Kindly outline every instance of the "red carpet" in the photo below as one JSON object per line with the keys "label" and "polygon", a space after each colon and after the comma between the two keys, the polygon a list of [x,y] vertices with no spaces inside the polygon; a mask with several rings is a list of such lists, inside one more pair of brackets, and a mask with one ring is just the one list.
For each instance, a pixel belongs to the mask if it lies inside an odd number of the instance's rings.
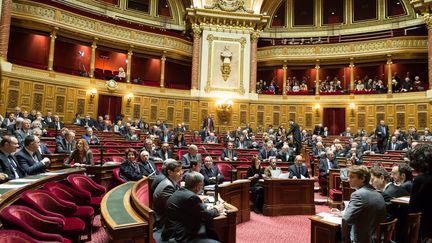
{"label": "red carpet", "polygon": [[[101,217],[102,216],[99,215],[95,216],[93,224],[93,231],[91,243],[105,243],[109,242],[109,238],[106,232],[102,226],[101,223]],[[84,236],[83,239],[85,238]],[[91,241],[86,241],[89,242]]]}

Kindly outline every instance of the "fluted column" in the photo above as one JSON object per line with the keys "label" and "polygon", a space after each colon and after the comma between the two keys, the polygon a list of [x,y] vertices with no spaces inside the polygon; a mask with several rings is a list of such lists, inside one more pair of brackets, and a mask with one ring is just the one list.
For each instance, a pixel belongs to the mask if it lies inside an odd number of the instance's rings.
{"label": "fluted column", "polygon": [[0,59],[6,60],[7,58],[8,46],[10,33],[11,15],[11,8],[12,0],[2,0],[1,12],[0,29]]}
{"label": "fluted column", "polygon": [[161,70],[160,83],[160,87],[163,88],[165,87],[165,68],[166,56],[166,52],[165,50],[161,58]]}
{"label": "fluted column", "polygon": [[430,14],[425,14],[423,17],[428,29],[428,71],[428,77],[429,89],[432,89],[432,15]]}
{"label": "fluted column", "polygon": [[89,76],[92,78],[94,77],[95,63],[95,56],[97,45],[97,39],[95,39],[92,44],[91,46],[92,50],[91,53],[90,68],[90,72]]}
{"label": "fluted column", "polygon": [[283,89],[282,93],[285,97],[286,95],[286,90],[287,82],[286,84],[287,78],[287,65],[285,62],[283,65]]}
{"label": "fluted column", "polygon": [[57,33],[57,28],[55,28],[51,31],[50,38],[49,56],[48,59],[48,70],[53,70],[54,57],[55,45],[55,41]]}
{"label": "fluted column", "polygon": [[387,83],[388,89],[388,93],[392,93],[392,60],[391,55],[388,55],[387,58],[387,70],[388,85]]}
{"label": "fluted column", "polygon": [[320,84],[319,71],[320,67],[319,63],[316,63],[315,68],[316,74],[315,91],[315,95],[319,95]]}
{"label": "fluted column", "polygon": [[192,27],[193,31],[193,41],[192,60],[192,64],[191,83],[191,87],[193,90],[197,90],[198,88],[199,68],[199,58],[200,50],[201,34],[202,32],[199,26],[199,25],[194,24]]}
{"label": "fluted column", "polygon": [[132,56],[133,54],[132,49],[129,49],[128,53],[128,57],[127,61],[128,60],[127,64],[126,79],[127,83],[130,83],[131,77],[131,72]]}
{"label": "fluted column", "polygon": [[355,89],[354,86],[354,67],[355,67],[353,59],[352,61],[351,59],[349,67],[350,77],[350,92],[354,90]]}
{"label": "fluted column", "polygon": [[256,93],[257,72],[257,44],[259,36],[259,32],[255,31],[251,33],[251,54],[250,73],[250,93]]}

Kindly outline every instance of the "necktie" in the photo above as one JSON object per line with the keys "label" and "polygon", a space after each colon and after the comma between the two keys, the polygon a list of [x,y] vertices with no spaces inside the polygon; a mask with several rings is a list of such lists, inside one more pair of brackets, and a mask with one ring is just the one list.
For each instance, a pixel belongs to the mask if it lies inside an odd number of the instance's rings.
{"label": "necktie", "polygon": [[297,166],[298,173],[299,177],[301,174],[301,170],[299,166]]}
{"label": "necktie", "polygon": [[15,179],[20,178],[19,174],[18,173],[18,169],[16,164],[11,155],[9,155],[8,158],[10,165],[11,163],[12,169],[14,173],[15,178],[12,179]]}
{"label": "necktie", "polygon": [[168,153],[166,151],[165,156],[165,160],[168,159]]}
{"label": "necktie", "polygon": [[33,158],[35,162],[39,162],[36,152],[34,153],[33,154]]}
{"label": "necktie", "polygon": [[288,162],[289,158],[289,154],[287,152],[286,154],[286,162]]}
{"label": "necktie", "polygon": [[60,124],[61,123],[57,122],[57,129],[60,130],[61,128],[60,129]]}
{"label": "necktie", "polygon": [[232,159],[232,152],[230,151],[228,151],[228,155],[229,159]]}

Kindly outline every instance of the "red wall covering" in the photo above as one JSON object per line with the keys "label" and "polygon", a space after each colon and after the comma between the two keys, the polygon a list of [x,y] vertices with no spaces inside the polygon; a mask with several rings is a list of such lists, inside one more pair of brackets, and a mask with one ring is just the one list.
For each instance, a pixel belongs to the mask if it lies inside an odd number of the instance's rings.
{"label": "red wall covering", "polygon": [[[108,70],[117,71],[121,66],[126,72],[127,68],[127,64],[126,62],[127,58],[127,54],[118,52],[96,49],[95,62],[95,68],[99,68],[103,70]],[[102,58],[105,56],[107,59]]]}
{"label": "red wall covering", "polygon": [[131,73],[131,80],[132,80],[139,77],[145,83],[147,82],[145,81],[156,82],[160,83],[160,59],[152,59],[136,56],[132,56]]}
{"label": "red wall covering", "polygon": [[191,66],[189,65],[184,65],[172,62],[166,61],[165,68],[165,77],[166,87],[169,87],[185,89],[190,89],[191,85]]}
{"label": "red wall covering", "polygon": [[26,33],[20,32],[12,28],[10,34],[9,46],[8,53],[8,60],[13,63],[37,68],[46,69],[48,65],[49,45],[50,40],[48,36],[38,35],[39,34]]}
{"label": "red wall covering", "polygon": [[[89,72],[90,68],[91,51],[91,47],[73,43],[67,42],[57,39],[55,45],[54,66],[54,70],[62,72],[66,72],[70,73],[70,71],[84,71]],[[84,56],[82,58],[79,54],[79,50],[84,52]]]}

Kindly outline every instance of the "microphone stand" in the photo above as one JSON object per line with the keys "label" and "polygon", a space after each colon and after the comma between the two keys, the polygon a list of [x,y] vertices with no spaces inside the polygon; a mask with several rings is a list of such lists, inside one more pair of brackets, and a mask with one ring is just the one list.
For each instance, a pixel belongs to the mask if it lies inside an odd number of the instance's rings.
{"label": "microphone stand", "polygon": [[100,166],[102,167],[103,165],[104,151],[103,143],[100,139],[99,141],[100,145]]}

